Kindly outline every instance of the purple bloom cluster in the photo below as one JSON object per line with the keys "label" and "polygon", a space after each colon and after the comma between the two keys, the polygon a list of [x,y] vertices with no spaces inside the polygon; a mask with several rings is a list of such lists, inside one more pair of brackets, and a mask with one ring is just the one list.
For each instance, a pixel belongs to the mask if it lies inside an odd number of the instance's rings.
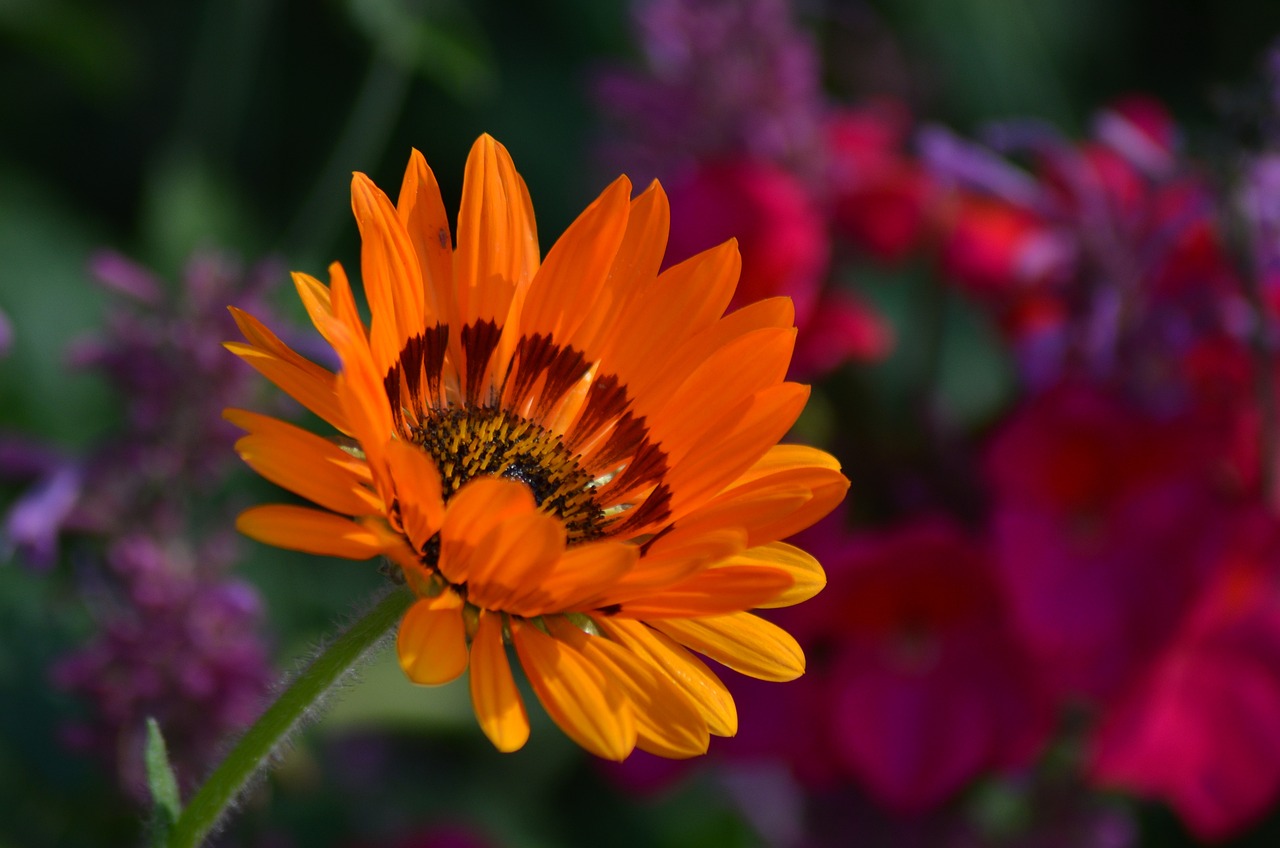
{"label": "purple bloom cluster", "polygon": [[245,272],[225,257],[203,253],[192,258],[177,290],[120,254],[104,252],[92,257],[89,270],[96,281],[119,298],[100,335],[75,342],[68,355],[71,367],[97,372],[123,401],[124,426],[83,455],[69,456],[37,442],[11,437],[0,443],[0,472],[7,478],[32,481],[4,516],[2,544],[23,564],[49,569],[70,547],[83,599],[98,630],[87,644],[61,660],[52,672],[56,685],[82,698],[90,706],[83,720],[65,730],[70,745],[114,761],[126,791],[142,793],[142,744],[147,716],[159,720],[180,779],[189,784],[206,770],[222,737],[252,721],[273,676],[261,635],[261,603],[253,588],[227,576],[235,558],[235,540],[228,534],[201,536],[196,504],[214,493],[232,467],[234,430],[220,418],[221,409],[246,402],[253,380],[220,348],[235,326],[224,305],[257,301],[277,274],[269,264]]}
{"label": "purple bloom cluster", "polygon": [[782,0],[744,0],[738,4],[700,0],[647,0],[636,5],[635,24],[645,62],[643,71],[609,71],[597,80],[596,94],[600,105],[619,130],[606,154],[611,165],[619,164],[641,184],[649,177],[670,175],[702,159],[729,151],[798,168],[811,161],[818,141],[824,104],[819,83],[819,62],[811,40],[794,26],[790,5]]}

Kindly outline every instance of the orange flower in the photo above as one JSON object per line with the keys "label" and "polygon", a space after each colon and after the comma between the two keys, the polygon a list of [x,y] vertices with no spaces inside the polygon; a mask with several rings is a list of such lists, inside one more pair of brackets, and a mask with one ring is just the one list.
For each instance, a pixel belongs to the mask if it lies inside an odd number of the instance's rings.
{"label": "orange flower", "polygon": [[256,472],[319,506],[267,505],[246,510],[237,527],[256,540],[285,548],[354,559],[384,556],[397,566],[417,598],[401,622],[397,642],[400,664],[414,683],[444,684],[468,670],[477,721],[496,747],[507,752],[523,746],[530,728],[504,645],[511,643],[535,694],[567,735],[601,757],[623,760],[635,746],[667,757],[689,757],[706,751],[710,734],[733,735],[738,724],[733,700],[695,651],[755,678],[786,681],[803,673],[804,655],[790,635],[748,610],[794,604],[818,593],[826,579],[817,560],[779,540],[809,525],[838,505],[849,485],[833,457],[812,448],[777,444],[801,411],[809,390],[784,380],[796,335],[787,298],[768,299],[723,316],[739,278],[739,255],[732,241],[659,273],[668,232],[668,202],[657,183],[632,200],[630,181],[621,176],[579,217],[541,260],[528,192],[504,147],[482,135],[468,157],[455,246],[436,181],[420,153],[413,153],[395,206],[363,173],[353,177],[352,203],[363,241],[361,268],[372,320],[366,328],[341,265],[330,266],[330,287],[300,272],[293,280],[316,327],[342,359],[336,375],[296,354],[252,316],[232,308],[246,341],[227,346],[343,435],[331,440],[251,411],[227,410],[227,418],[248,432],[236,448]]}

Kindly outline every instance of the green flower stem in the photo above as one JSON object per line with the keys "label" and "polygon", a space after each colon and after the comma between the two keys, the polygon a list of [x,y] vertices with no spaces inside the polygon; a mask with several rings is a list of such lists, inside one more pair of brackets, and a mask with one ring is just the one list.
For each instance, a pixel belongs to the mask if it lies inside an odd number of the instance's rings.
{"label": "green flower stem", "polygon": [[390,592],[323,649],[307,667],[293,679],[276,700],[250,728],[190,800],[171,830],[168,845],[172,848],[194,848],[200,844],[248,784],[271,763],[273,754],[308,714],[313,714],[327,692],[377,647],[383,638],[388,635],[414,600],[414,595],[406,589],[398,588]]}

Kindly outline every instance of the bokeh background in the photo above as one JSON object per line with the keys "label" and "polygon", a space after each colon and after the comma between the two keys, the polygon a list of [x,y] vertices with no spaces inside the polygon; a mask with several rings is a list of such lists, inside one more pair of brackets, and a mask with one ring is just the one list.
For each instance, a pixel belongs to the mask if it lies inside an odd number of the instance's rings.
{"label": "bokeh background", "polygon": [[347,193],[353,169],[394,192],[411,147],[422,149],[455,210],[467,148],[481,131],[507,144],[532,192],[544,249],[617,172],[667,185],[673,204],[672,259],[737,236],[745,256],[744,296],[793,295],[802,334],[794,372],[816,388],[795,436],[839,455],[854,486],[843,510],[800,540],[828,565],[830,588],[786,623],[808,648],[810,673],[796,684],[756,684],[725,674],[739,699],[743,731],[698,762],[603,765],[574,748],[544,716],[523,752],[497,755],[474,726],[463,685],[417,689],[383,656],[302,734],[217,840],[224,846],[1096,846],[1273,845],[1280,839],[1280,539],[1277,535],[1277,347],[1280,312],[1280,9],[1272,0],[877,0],[873,2],[372,0],[93,3],[86,0],[0,2],[0,799],[0,846],[141,845],[148,810],[139,767],[145,718],[157,717],[188,791],[289,670],[384,582],[374,565],[294,556],[234,536],[236,510],[279,495],[240,466],[220,410],[231,403],[303,418],[219,345],[235,336],[225,305],[266,312],[280,335],[320,360],[286,275],[359,260]]}

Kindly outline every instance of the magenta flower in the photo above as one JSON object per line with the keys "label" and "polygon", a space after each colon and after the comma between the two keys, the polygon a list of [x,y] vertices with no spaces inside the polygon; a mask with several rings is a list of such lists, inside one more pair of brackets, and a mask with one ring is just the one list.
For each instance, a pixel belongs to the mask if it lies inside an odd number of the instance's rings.
{"label": "magenta flower", "polygon": [[905,152],[906,143],[911,127],[911,118],[905,107],[893,101],[875,101],[858,108],[838,111],[828,117],[825,127],[828,189],[831,196],[833,221],[837,232],[880,261],[893,263],[921,246],[926,238],[937,199],[937,186],[922,166]]}
{"label": "magenta flower", "polygon": [[1215,841],[1228,838],[1262,819],[1280,795],[1280,569],[1280,535],[1271,516],[1246,513],[1234,526],[1230,543],[1220,551],[1213,580],[1165,650],[1109,710],[1093,739],[1090,772],[1095,783],[1170,803],[1198,838]]}
{"label": "magenta flower", "polygon": [[1024,765],[1037,753],[1051,726],[1051,706],[1036,688],[1031,667],[1007,625],[1004,607],[985,550],[950,520],[923,517],[882,533],[850,536],[830,532],[822,545],[821,529],[805,543],[821,545],[830,583],[803,616],[788,618],[787,623],[812,657],[807,675],[774,699],[742,698],[742,754],[782,756],[809,783],[826,783],[852,777],[882,805],[898,812],[922,811],[938,805],[985,771]]}
{"label": "magenta flower", "polygon": [[731,238],[737,238],[742,257],[742,274],[730,310],[767,297],[789,296],[794,303],[799,331],[792,371],[806,376],[827,370],[847,360],[877,358],[885,353],[892,341],[887,324],[850,292],[824,288],[829,268],[831,248],[825,218],[804,185],[789,172],[766,161],[739,155],[701,163],[671,184],[672,232],[666,255],[670,265]]}
{"label": "magenta flower", "polygon": [[1225,530],[1226,508],[1210,484],[1218,454],[1194,430],[1135,411],[1098,389],[1067,385],[1044,393],[1013,416],[994,437],[985,459],[993,497],[992,533],[997,567],[1019,631],[1054,693],[1097,699],[1115,692],[1164,647],[1204,583]]}

